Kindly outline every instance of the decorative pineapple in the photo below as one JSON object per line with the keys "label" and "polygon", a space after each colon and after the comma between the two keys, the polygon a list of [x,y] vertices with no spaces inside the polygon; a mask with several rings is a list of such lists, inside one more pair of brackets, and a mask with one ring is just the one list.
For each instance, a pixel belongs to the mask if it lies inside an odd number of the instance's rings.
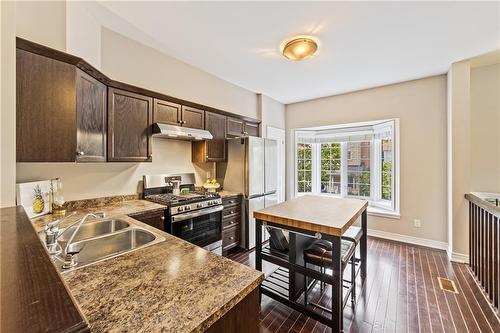
{"label": "decorative pineapple", "polygon": [[45,204],[41,190],[40,186],[38,185],[36,185],[34,189],[34,200],[32,206],[33,212],[37,214],[43,212]]}

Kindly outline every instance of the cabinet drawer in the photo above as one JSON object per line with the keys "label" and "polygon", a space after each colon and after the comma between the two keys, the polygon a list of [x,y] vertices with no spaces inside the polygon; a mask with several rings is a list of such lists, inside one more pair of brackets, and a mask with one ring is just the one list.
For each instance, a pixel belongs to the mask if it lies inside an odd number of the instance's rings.
{"label": "cabinet drawer", "polygon": [[239,214],[238,216],[228,217],[223,219],[222,222],[222,228],[223,230],[231,227],[240,226],[240,222],[241,220]]}
{"label": "cabinet drawer", "polygon": [[163,231],[165,231],[164,222],[165,216],[164,218],[164,213],[163,209],[158,211],[148,211],[140,213],[134,214],[129,215],[129,216],[150,226],[154,227]]}
{"label": "cabinet drawer", "polygon": [[235,205],[240,204],[240,196],[234,196],[232,197],[226,197],[222,198],[222,203],[225,208],[231,206]]}
{"label": "cabinet drawer", "polygon": [[239,245],[240,241],[240,228],[238,224],[237,226],[225,229],[222,234],[223,250],[227,250],[228,249],[236,246]]}
{"label": "cabinet drawer", "polygon": [[224,209],[222,213],[222,218],[225,219],[225,218],[238,217],[241,215],[241,207],[240,205],[236,205],[234,206],[224,207]]}

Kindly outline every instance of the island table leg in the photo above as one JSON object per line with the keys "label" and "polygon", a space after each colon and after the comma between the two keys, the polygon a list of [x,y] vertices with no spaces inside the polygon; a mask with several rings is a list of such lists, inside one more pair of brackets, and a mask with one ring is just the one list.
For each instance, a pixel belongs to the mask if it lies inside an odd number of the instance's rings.
{"label": "island table leg", "polygon": [[[256,234],[255,255],[255,269],[259,271],[262,271],[262,259],[261,255],[262,249],[262,222],[260,219],[256,219]],[[261,303],[262,297],[262,291],[259,286],[259,304]]]}
{"label": "island table leg", "polygon": [[332,332],[343,332],[343,310],[342,306],[343,294],[343,287],[341,263],[341,238],[333,236],[326,236],[324,238],[332,243],[332,267],[331,265],[332,273],[331,279],[332,293],[331,303],[332,315],[331,326]]}
{"label": "island table leg", "polygon": [[367,272],[367,210],[365,209],[362,214],[361,220],[362,230],[362,235],[360,247],[361,263],[361,276],[362,282],[364,282],[366,278]]}

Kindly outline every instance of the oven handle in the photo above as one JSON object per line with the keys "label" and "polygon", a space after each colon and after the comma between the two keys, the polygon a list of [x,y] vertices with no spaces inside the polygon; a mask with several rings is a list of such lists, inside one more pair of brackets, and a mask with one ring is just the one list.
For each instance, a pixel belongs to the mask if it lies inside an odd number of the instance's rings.
{"label": "oven handle", "polygon": [[196,217],[213,213],[224,210],[222,205],[220,205],[221,206],[207,208],[190,213],[185,213],[177,215],[171,217],[172,223],[182,221]]}

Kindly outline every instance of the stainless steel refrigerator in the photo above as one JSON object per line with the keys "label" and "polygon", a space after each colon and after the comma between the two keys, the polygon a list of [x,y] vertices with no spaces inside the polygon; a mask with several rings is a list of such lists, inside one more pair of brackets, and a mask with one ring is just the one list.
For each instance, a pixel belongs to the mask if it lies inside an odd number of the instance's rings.
{"label": "stainless steel refrigerator", "polygon": [[[273,139],[267,139],[256,137],[247,137],[240,139],[231,139],[228,143],[228,160],[224,180],[224,189],[230,191],[237,191],[244,194],[243,216],[243,220],[241,224],[241,246],[247,249],[255,248],[255,220],[253,217],[253,212],[273,205],[278,203],[277,188],[277,181],[278,173],[277,166],[278,162],[277,158],[278,142]],[[263,232],[263,241],[269,239],[269,235],[265,229]]]}

